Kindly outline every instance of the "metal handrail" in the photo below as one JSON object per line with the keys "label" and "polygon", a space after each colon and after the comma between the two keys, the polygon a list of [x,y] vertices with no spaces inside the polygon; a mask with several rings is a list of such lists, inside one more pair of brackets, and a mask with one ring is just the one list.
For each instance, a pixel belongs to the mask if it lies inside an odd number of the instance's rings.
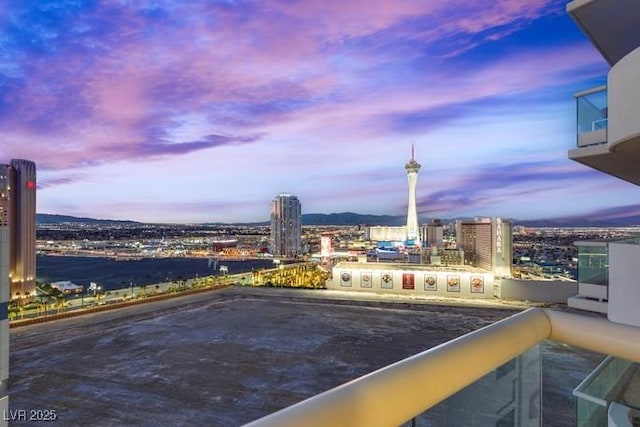
{"label": "metal handrail", "polygon": [[[427,410],[528,349],[545,339],[551,339],[597,352],[627,359],[640,363],[640,328],[611,322],[605,319],[561,312],[540,308],[532,308],[393,364],[247,424],[248,427],[325,426],[396,426]],[[474,363],[468,363],[470,353],[474,356]]]}

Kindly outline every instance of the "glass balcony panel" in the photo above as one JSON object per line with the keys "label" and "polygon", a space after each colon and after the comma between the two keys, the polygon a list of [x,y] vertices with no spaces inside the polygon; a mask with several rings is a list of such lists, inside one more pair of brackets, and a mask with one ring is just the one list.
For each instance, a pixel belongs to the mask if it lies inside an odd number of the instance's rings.
{"label": "glass balcony panel", "polygon": [[[542,388],[541,377],[541,354],[540,345],[537,345],[504,364],[467,387],[425,412],[405,423],[401,427],[426,427],[448,425],[479,427],[541,426],[541,392]],[[470,355],[468,363],[473,363],[474,355]]]}
{"label": "glass balcony panel", "polygon": [[621,243],[633,245],[640,245],[640,237],[636,237],[638,236],[634,237],[633,237],[622,239],[618,241],[615,242],[620,243]]}
{"label": "glass balcony panel", "polygon": [[608,271],[609,267],[608,254],[608,248],[605,244],[604,246],[578,246],[578,282],[604,286],[608,286]]}
{"label": "glass balcony panel", "polygon": [[577,398],[577,423],[578,427],[607,426],[607,411],[610,404],[615,401],[626,405],[633,404],[638,402],[628,402],[625,398],[626,392],[632,387],[637,387],[637,364],[618,358],[608,357],[574,390],[574,394]]}
{"label": "glass balcony panel", "polygon": [[607,128],[608,111],[607,96],[607,89],[597,91],[583,95],[576,98],[577,104],[577,133],[580,134],[588,132],[593,132]]}

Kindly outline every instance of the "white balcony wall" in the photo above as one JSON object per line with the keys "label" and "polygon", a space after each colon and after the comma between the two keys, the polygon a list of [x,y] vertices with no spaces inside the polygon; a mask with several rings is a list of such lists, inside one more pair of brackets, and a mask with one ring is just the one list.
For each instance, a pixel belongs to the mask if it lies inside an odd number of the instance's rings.
{"label": "white balcony wall", "polygon": [[600,301],[608,299],[608,287],[605,285],[601,285],[586,283],[578,283],[578,292],[581,296],[594,299],[600,300]]}
{"label": "white balcony wall", "polygon": [[617,243],[611,242],[609,245],[609,288],[608,317],[611,321],[636,326],[640,326],[640,288],[640,245],[625,243]]}
{"label": "white balcony wall", "polygon": [[579,148],[592,146],[607,143],[607,129],[599,129],[590,132],[586,132],[578,134],[578,142],[577,144]]}
{"label": "white balcony wall", "polygon": [[640,142],[640,121],[637,116],[640,109],[640,46],[627,55],[611,68],[608,77],[608,142],[610,151],[617,151],[617,146],[621,146],[626,142],[635,138]]}

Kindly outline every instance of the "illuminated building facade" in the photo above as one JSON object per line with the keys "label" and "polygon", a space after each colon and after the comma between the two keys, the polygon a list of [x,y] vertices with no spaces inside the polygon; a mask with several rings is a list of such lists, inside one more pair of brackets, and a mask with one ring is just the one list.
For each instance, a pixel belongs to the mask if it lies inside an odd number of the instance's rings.
{"label": "illuminated building facade", "polygon": [[366,228],[365,233],[365,240],[378,241],[403,242],[407,235],[406,228],[405,226],[372,226]]}
{"label": "illuminated building facade", "polygon": [[34,162],[27,160],[13,159],[8,167],[9,175],[9,189],[8,193],[9,203],[8,213],[10,234],[10,251],[9,255],[10,267],[10,298],[18,298],[35,294],[36,282],[36,251],[35,247],[36,235],[35,219],[36,215],[36,167]]}
{"label": "illuminated building facade", "polygon": [[431,265],[405,264],[382,262],[340,262],[333,269],[332,274],[333,280],[327,283],[327,289],[354,292],[372,292],[380,294],[396,294],[408,296],[431,296],[457,298],[494,299],[494,276],[492,272],[467,266],[458,266],[440,267]]}
{"label": "illuminated building facade", "polygon": [[496,277],[511,277],[512,259],[513,255],[512,246],[512,223],[498,218],[469,222],[460,221],[456,223],[456,240],[458,248],[464,252],[464,264],[486,270],[493,271]]}
{"label": "illuminated building facade", "polygon": [[293,257],[302,254],[302,234],[301,205],[299,200],[296,196],[289,194],[280,194],[273,199],[271,206],[271,251],[272,255],[277,256]]}
{"label": "illuminated building facade", "polygon": [[0,164],[0,409],[6,414],[8,410],[8,398],[7,391],[9,371],[9,333],[8,304],[10,292],[10,285],[9,281],[10,269],[10,241],[9,218],[10,201],[9,197],[10,181],[10,170],[9,166]]}
{"label": "illuminated building facade", "polygon": [[36,194],[36,170],[34,162],[26,160],[13,160],[8,164],[0,164],[0,409],[6,415],[8,411],[8,396],[7,391],[9,372],[9,333],[8,304],[10,299],[30,295],[35,295],[36,261],[35,238]]}
{"label": "illuminated building facade", "polygon": [[320,240],[321,254],[321,258],[325,261],[329,259],[334,253],[332,245],[332,234],[322,234]]}

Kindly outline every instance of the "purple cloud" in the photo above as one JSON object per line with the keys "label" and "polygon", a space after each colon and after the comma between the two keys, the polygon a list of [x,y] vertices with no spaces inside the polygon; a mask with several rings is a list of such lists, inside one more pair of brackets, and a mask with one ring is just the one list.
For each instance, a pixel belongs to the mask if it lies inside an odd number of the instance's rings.
{"label": "purple cloud", "polygon": [[71,184],[82,181],[86,179],[86,175],[77,174],[77,175],[62,176],[58,177],[51,178],[51,177],[38,180],[38,190],[43,190],[60,185]]}
{"label": "purple cloud", "polygon": [[461,175],[449,182],[447,187],[418,198],[417,203],[418,209],[425,212],[438,213],[444,213],[463,209],[464,210],[484,208],[491,204],[500,204],[508,199],[523,196],[531,196],[532,200],[542,197],[552,190],[563,188],[563,182],[593,179],[599,177],[598,173],[590,169],[580,167],[571,163],[563,164],[556,162],[527,162],[518,164],[493,164],[485,165],[466,174]]}
{"label": "purple cloud", "polygon": [[[513,112],[514,105],[540,109],[565,97],[571,103],[569,86],[581,85],[606,71],[603,62],[554,0],[499,0],[495,2],[388,0],[223,2],[212,1],[84,2],[73,1],[29,2],[10,0],[0,12],[0,141],[0,158],[26,157],[35,160],[41,170],[52,171],[40,189],[53,192],[61,184],[86,191],[88,184],[76,186],[69,169],[91,175],[97,185],[105,171],[122,180],[121,172],[144,162],[145,175],[162,174],[167,162],[184,159],[206,162],[209,155],[226,166],[225,177],[236,172],[232,167],[242,149],[243,164],[251,165],[252,177],[234,176],[237,187],[228,197],[255,200],[259,188],[271,197],[275,187],[291,185],[322,201],[330,195],[342,203],[367,203],[359,177],[377,184],[370,198],[401,187],[395,179],[375,176],[394,144],[446,130],[462,118],[474,122],[480,132],[495,131],[500,120],[520,120]],[[496,164],[496,150],[463,140],[455,150],[478,153],[466,176],[443,166],[449,185],[420,199],[421,205],[449,209],[459,205],[483,207],[546,188],[556,188],[580,176],[576,168],[542,163]],[[549,136],[553,130],[540,130],[541,151],[558,153],[558,135]],[[149,185],[142,190],[130,187],[130,200],[149,194]],[[505,113],[501,118],[485,117],[489,107]],[[362,210],[346,204],[341,210]],[[387,202],[399,206],[399,197]],[[283,172],[274,177],[274,167]]]}

